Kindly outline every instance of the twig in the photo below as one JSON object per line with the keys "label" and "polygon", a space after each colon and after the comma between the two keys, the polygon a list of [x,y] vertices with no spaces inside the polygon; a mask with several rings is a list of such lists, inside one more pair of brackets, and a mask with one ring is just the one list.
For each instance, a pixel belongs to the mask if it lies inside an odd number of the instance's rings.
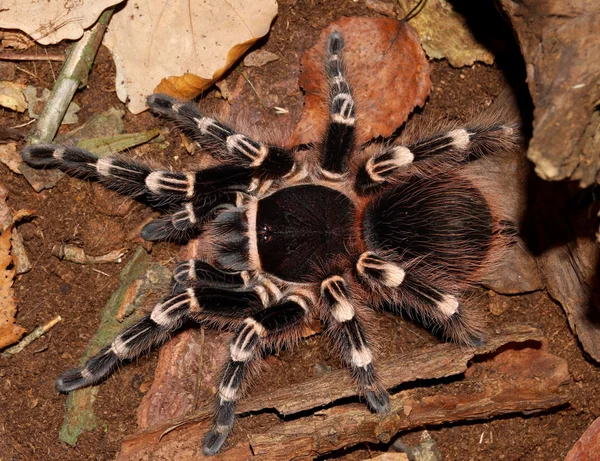
{"label": "twig", "polygon": [[52,54],[40,55],[28,53],[23,54],[11,53],[4,52],[0,54],[0,60],[13,61],[55,61],[64,62],[66,58],[64,54]]}
{"label": "twig", "polygon": [[93,63],[108,23],[113,13],[114,8],[109,8],[103,12],[95,26],[90,30],[85,32],[82,38],[73,45],[63,66],[57,81],[43,110],[38,121],[36,129],[29,139],[29,144],[35,144],[51,142],[59,128],[68,107],[71,102],[76,90],[86,84],[89,72]]}
{"label": "twig", "polygon": [[20,352],[27,346],[37,339],[39,338],[52,328],[59,322],[62,320],[61,316],[59,315],[44,325],[37,327],[33,331],[14,346],[9,348],[0,355],[4,358],[7,358]]}

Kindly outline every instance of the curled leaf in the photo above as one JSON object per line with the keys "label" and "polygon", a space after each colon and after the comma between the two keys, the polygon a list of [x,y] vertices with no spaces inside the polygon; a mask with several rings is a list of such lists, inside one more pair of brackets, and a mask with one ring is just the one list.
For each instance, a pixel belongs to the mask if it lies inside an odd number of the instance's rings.
{"label": "curled leaf", "polygon": [[103,42],[112,51],[117,69],[117,95],[122,102],[129,100],[128,107],[131,112],[138,113],[146,109],[145,98],[153,92],[163,92],[180,99],[191,99],[207,88],[217,79],[259,38],[269,31],[270,25],[277,12],[276,0],[257,0],[250,2],[242,0],[206,0],[202,2],[190,2],[186,0],[149,0],[145,2],[128,2],[125,7],[114,14]]}

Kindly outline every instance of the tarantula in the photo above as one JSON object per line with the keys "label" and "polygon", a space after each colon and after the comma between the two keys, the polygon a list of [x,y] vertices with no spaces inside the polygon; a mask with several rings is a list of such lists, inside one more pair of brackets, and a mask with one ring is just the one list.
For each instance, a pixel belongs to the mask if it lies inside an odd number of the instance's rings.
{"label": "tarantula", "polygon": [[461,301],[469,287],[478,280],[510,228],[483,187],[477,185],[477,180],[458,170],[474,158],[504,150],[514,144],[519,129],[512,123],[495,122],[445,130],[401,145],[390,143],[363,149],[355,143],[356,110],[352,91],[346,78],[342,59],[343,39],[339,32],[333,32],[326,43],[325,68],[329,92],[329,122],[318,149],[288,149],[249,138],[219,121],[201,114],[196,106],[158,93],[147,98],[152,111],[175,120],[183,131],[220,161],[219,166],[188,172],[158,170],[124,157],[98,157],[84,150],[69,146],[38,145],[25,148],[23,158],[31,166],[58,168],[74,176],[96,180],[107,187],[170,211],[146,225],[140,235],[150,241],[170,239],[185,240],[201,234],[211,243],[212,253],[206,260],[188,260],[175,266],[171,292],[138,322],[120,334],[82,367],[64,372],[56,382],[56,389],[65,393],[103,381],[123,363],[166,341],[187,320],[235,330],[218,388],[213,426],[204,439],[203,452],[208,455],[218,452],[234,425],[235,406],[244,380],[265,352],[297,341],[310,317],[320,317],[370,409],[383,414],[391,408],[388,393],[377,381],[367,311],[376,308],[408,313],[447,339],[474,346],[482,341],[482,326]]}

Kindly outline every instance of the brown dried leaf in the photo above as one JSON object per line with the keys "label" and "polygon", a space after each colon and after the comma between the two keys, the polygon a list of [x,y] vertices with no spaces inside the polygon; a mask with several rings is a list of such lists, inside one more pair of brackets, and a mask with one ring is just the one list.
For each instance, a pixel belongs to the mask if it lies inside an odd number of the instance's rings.
{"label": "brown dried leaf", "polygon": [[[25,329],[16,324],[15,318],[17,310],[14,294],[12,287],[15,271],[12,267],[12,259],[10,253],[11,248],[12,224],[0,234],[0,349],[4,348],[18,341],[25,332]],[[7,208],[5,201],[6,194],[0,193],[0,213]],[[0,189],[5,189],[3,188],[0,183]]]}
{"label": "brown dried leaf", "polygon": [[5,81],[0,81],[0,106],[19,112],[24,112],[27,107],[23,91],[27,87],[21,84]]}
{"label": "brown dried leaf", "polygon": [[22,161],[20,156],[17,150],[17,143],[13,142],[9,143],[0,145],[0,162],[7,166],[11,171],[18,174],[22,174],[18,167]]}
{"label": "brown dried leaf", "polygon": [[186,0],[149,0],[145,2],[127,2],[124,8],[114,14],[103,42],[112,52],[117,66],[117,96],[124,102],[129,99],[128,107],[131,112],[138,113],[146,109],[146,96],[154,92],[163,92],[180,99],[191,99],[207,88],[217,79],[259,38],[265,35],[269,30],[271,22],[277,13],[277,4],[275,0],[258,0],[250,2],[242,0],[208,0],[201,2],[190,2]]}
{"label": "brown dried leaf", "polygon": [[83,35],[84,30],[92,26],[104,10],[123,1],[124,0],[61,0],[27,1],[20,0],[3,0],[0,12],[0,29],[16,29],[25,32],[33,39],[39,43],[45,45],[57,43],[64,39],[77,40]]}
{"label": "brown dried leaf", "polygon": [[323,30],[316,44],[303,55],[301,62],[300,84],[306,93],[304,112],[294,134],[294,143],[308,143],[318,141],[324,130],[323,121],[327,120],[327,110],[324,103],[326,95],[324,91],[323,52],[327,38],[333,30],[338,30],[343,34],[345,42],[344,59],[349,82],[353,86],[358,116],[368,115],[368,119],[361,120],[357,142],[361,143],[379,136],[387,137],[403,124],[414,108],[424,104],[431,87],[428,62],[416,36],[407,24],[392,19],[355,17],[339,19]]}

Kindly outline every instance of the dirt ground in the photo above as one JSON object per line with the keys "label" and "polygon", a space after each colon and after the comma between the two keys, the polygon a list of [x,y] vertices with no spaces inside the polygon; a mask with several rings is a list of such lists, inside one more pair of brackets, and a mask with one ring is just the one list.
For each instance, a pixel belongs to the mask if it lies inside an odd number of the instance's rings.
{"label": "dirt ground", "polygon": [[[97,329],[100,312],[119,282],[118,275],[124,264],[82,265],[61,261],[51,255],[52,246],[66,242],[82,246],[88,254],[99,255],[118,248],[133,249],[142,242],[137,235],[143,223],[153,215],[150,209],[86,182],[65,178],[52,189],[36,194],[22,177],[0,164],[1,181],[9,191],[9,205],[14,209],[35,208],[37,218],[20,226],[33,270],[16,279],[15,288],[19,307],[18,322],[30,331],[59,314],[64,320],[50,332],[9,360],[0,359],[0,460],[113,460],[125,436],[136,430],[136,411],[146,387],[140,384],[151,381],[157,356],[155,352],[124,368],[102,385],[95,408],[100,422],[92,432],[84,433],[75,448],[59,443],[58,435],[64,416],[65,396],[55,391],[53,382],[60,372],[77,364],[87,343]],[[487,421],[428,428],[445,460],[560,460],[600,412],[600,370],[586,358],[568,326],[563,310],[542,291],[518,296],[500,296],[507,307],[501,315],[487,314],[490,328],[499,323],[521,323],[540,327],[547,334],[549,351],[567,360],[572,379],[567,388],[572,397],[570,407],[538,415],[505,417]],[[301,53],[313,44],[321,29],[340,16],[377,15],[361,2],[280,0],[280,13],[268,38],[258,45],[281,56],[279,60],[261,68],[236,67],[226,76],[230,88],[237,86],[242,70],[254,88],[247,84],[231,106],[211,89],[200,102],[200,107],[241,116],[260,127],[278,123],[294,126],[300,114],[302,98],[296,83]],[[444,61],[432,62],[432,93],[421,115],[465,121],[473,113],[488,108],[506,85],[517,85],[524,77],[523,65],[509,30],[503,27],[497,15],[477,18],[489,24],[498,58],[494,66],[479,65],[455,70]],[[315,336],[294,352],[283,352],[274,357],[260,385],[250,392],[264,392],[271,386],[286,386],[298,379],[297,370],[309,375],[316,372],[315,364],[337,367],[335,359],[319,348],[322,340]],[[90,116],[113,107],[123,108],[114,91],[115,69],[107,50],[102,47],[91,73],[88,87],[77,93],[75,100],[81,107],[79,118],[81,124]],[[404,349],[436,341],[416,324],[382,314],[380,321],[391,334],[382,346]],[[14,73],[14,81],[51,89],[60,64],[43,62],[17,64],[0,62],[0,73]],[[171,129],[163,145],[149,144],[134,152],[178,168],[192,165],[196,160],[183,149],[180,134]],[[153,260],[172,268],[182,249],[174,244],[162,243],[151,246]],[[160,120],[146,113],[125,116],[126,131],[134,132],[161,126]],[[339,459],[360,460],[387,450],[385,446],[364,445],[336,455]],[[0,108],[1,125],[11,127],[27,122],[29,118]],[[400,435],[406,443],[417,443],[421,435],[419,431]],[[274,106],[289,108],[290,114],[283,117],[268,109]],[[480,308],[487,312],[488,293],[482,290]],[[476,13],[492,15],[492,10]],[[28,126],[20,129],[26,135]]]}

